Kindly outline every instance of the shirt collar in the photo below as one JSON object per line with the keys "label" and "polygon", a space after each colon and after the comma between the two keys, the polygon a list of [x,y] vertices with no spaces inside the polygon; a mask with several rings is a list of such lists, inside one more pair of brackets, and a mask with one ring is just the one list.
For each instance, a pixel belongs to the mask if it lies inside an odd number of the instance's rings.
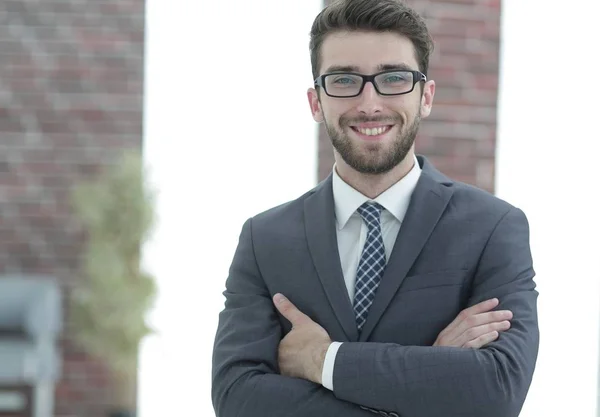
{"label": "shirt collar", "polygon": [[399,221],[402,222],[408,208],[411,196],[420,176],[421,168],[415,155],[415,162],[413,167],[407,175],[373,200],[364,195],[342,180],[338,174],[334,164],[333,173],[333,194],[337,227],[339,231],[344,227],[350,218],[362,204],[368,201],[374,201],[378,203],[382,206]]}

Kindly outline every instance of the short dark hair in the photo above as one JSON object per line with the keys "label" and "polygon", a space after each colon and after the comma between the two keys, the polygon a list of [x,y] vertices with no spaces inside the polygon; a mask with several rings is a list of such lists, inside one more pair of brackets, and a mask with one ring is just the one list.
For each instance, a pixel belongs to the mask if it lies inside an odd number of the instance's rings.
{"label": "short dark hair", "polygon": [[420,71],[427,75],[430,55],[433,51],[433,41],[423,18],[415,11],[400,0],[337,0],[322,10],[315,19],[311,28],[309,49],[310,49],[313,79],[319,76],[319,68],[321,64],[321,51],[322,45],[327,35],[339,31],[394,32],[405,36],[410,39],[414,46]]}

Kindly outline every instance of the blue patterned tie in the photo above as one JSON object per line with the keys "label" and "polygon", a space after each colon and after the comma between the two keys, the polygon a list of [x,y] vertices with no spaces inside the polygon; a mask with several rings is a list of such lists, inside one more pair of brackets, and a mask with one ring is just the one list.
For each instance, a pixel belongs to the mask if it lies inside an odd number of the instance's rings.
{"label": "blue patterned tie", "polygon": [[367,318],[368,313],[385,268],[386,262],[386,257],[381,228],[381,214],[382,206],[373,202],[366,202],[357,209],[368,229],[365,243],[357,270],[354,301],[354,311],[356,316],[357,326],[360,333]]}

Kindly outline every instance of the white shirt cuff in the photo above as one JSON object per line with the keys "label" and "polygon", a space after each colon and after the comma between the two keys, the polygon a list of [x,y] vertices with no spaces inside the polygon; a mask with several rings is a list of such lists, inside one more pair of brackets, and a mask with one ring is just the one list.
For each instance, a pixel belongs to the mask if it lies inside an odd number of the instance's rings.
{"label": "white shirt cuff", "polygon": [[339,349],[342,343],[340,342],[332,342],[327,351],[324,362],[322,376],[322,385],[329,390],[333,391],[333,374],[336,356]]}

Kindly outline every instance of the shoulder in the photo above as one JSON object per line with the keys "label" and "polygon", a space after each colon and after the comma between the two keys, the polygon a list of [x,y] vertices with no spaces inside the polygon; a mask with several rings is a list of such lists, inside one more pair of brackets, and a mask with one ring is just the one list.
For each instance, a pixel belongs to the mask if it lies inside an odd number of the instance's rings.
{"label": "shoulder", "polygon": [[487,191],[467,183],[455,181],[452,184],[454,191],[453,197],[463,205],[469,205],[482,210],[490,210],[502,212],[505,212],[515,208],[511,203]]}
{"label": "shoulder", "polygon": [[310,190],[296,198],[255,214],[250,219],[253,226],[253,230],[269,230],[288,229],[303,224],[305,201],[315,193],[328,185],[328,180],[326,179]]}
{"label": "shoulder", "polygon": [[526,215],[522,209],[503,199],[487,191],[466,183],[454,181],[452,184],[454,191],[450,204],[456,209],[455,212],[462,213],[468,220],[487,223],[494,227],[503,221],[516,221],[528,223]]}
{"label": "shoulder", "polygon": [[512,211],[519,211],[520,210],[510,203],[487,191],[470,184],[454,180],[438,170],[435,167],[428,159],[422,156],[417,156],[422,166],[422,175],[428,177],[428,184],[434,183],[441,187],[448,187],[450,190],[437,189],[442,192],[451,191],[452,195],[450,202],[450,208],[454,208],[456,212],[463,213],[468,216],[481,215],[487,214],[490,217],[500,217]]}

